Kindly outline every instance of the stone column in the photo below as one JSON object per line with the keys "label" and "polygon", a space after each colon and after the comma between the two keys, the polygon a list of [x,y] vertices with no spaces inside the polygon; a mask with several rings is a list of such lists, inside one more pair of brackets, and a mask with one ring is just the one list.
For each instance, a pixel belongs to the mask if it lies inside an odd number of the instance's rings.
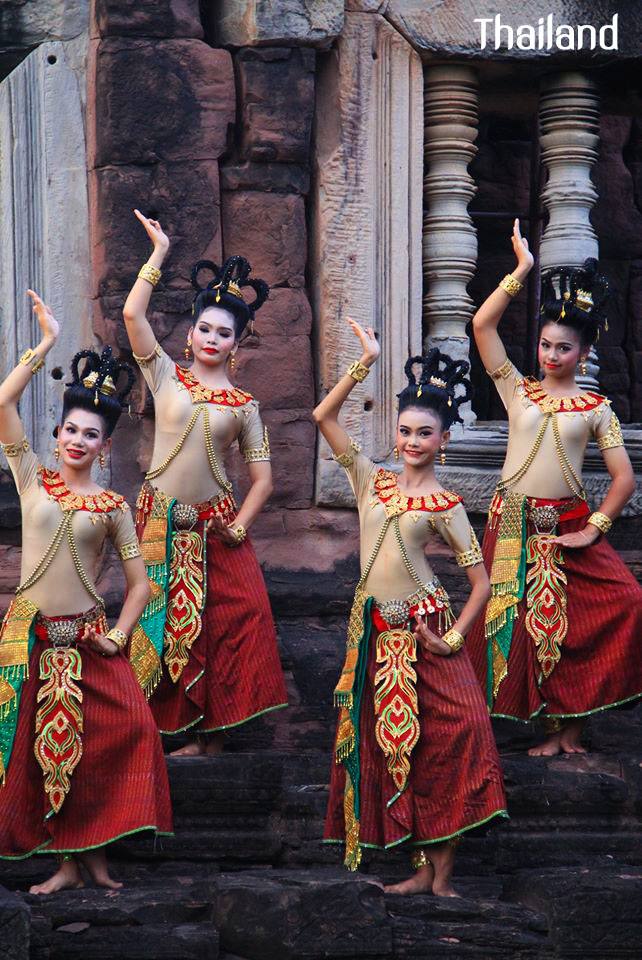
{"label": "stone column", "polygon": [[47,358],[46,365],[31,381],[19,406],[28,436],[38,454],[47,461],[53,446],[52,429],[60,410],[64,380],[55,382],[49,375],[53,367],[61,366],[66,374],[72,353],[91,343],[88,303],[88,225],[86,155],[79,81],[69,60],[67,42],[42,43],[0,85],[0,361],[0,377],[4,378],[26,348],[39,342],[40,332],[25,291],[30,286],[48,303],[61,323],[61,337]]}
{"label": "stone column", "polygon": [[[346,13],[346,24],[336,48],[319,73],[316,116],[316,156],[311,275],[318,330],[318,368],[321,394],[334,385],[361,348],[345,321],[348,315],[376,329],[382,345],[382,357],[367,380],[353,391],[344,408],[344,424],[368,455],[379,462],[389,456],[394,443],[396,419],[396,394],[404,386],[403,366],[409,354],[421,351],[421,271],[420,267],[422,196],[422,69],[418,56],[405,39],[378,14]],[[317,469],[317,502],[336,505],[347,501],[350,495],[343,473],[332,460],[327,445],[322,442]]]}
{"label": "stone column", "polygon": [[[474,144],[478,130],[478,84],[475,70],[466,66],[448,65],[427,68],[425,78],[424,119],[424,194],[425,212],[423,220],[423,273],[427,289],[423,302],[424,327],[427,332],[425,349],[436,346],[457,359],[468,359],[470,346],[465,327],[474,314],[474,304],[466,289],[475,271],[477,258],[477,235],[467,208],[476,191],[474,182],[467,169],[477,150]],[[459,411],[467,425],[476,420],[469,403]]]}
{"label": "stone column", "polygon": [[[597,192],[591,180],[591,169],[598,157],[599,127],[599,103],[596,84],[583,73],[565,72],[548,77],[543,81],[540,104],[540,119],[542,158],[550,176],[541,197],[550,217],[543,234],[540,250],[541,271],[565,265],[580,265],[586,258],[599,256],[597,236],[590,222],[590,212],[597,198]],[[599,370],[596,350],[591,350],[586,377],[579,377],[578,381],[584,389],[597,389]]]}

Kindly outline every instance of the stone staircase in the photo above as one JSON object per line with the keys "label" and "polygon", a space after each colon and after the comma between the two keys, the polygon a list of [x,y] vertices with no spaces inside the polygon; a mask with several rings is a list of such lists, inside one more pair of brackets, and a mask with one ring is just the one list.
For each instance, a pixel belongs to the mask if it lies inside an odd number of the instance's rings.
{"label": "stone staircase", "polygon": [[[385,896],[380,885],[408,874],[408,853],[399,848],[385,854],[366,850],[360,874],[344,871],[339,848],[321,843],[334,717],[330,702],[318,698],[319,689],[332,691],[342,620],[315,623],[304,619],[280,622],[282,650],[293,693],[293,706],[231,733],[226,754],[216,758],[168,760],[175,813],[175,837],[158,840],[131,838],[110,848],[114,875],[125,881],[125,889],[114,894],[89,888],[43,899],[19,892],[48,875],[52,862],[48,857],[0,863],[0,955],[9,960],[280,960],[448,958],[452,960],[547,960],[639,958],[642,944],[642,707],[606,713],[592,720],[589,735],[590,754],[584,757],[526,758],[523,751],[534,732],[503,721],[496,728],[504,766],[511,820],[466,837],[459,848],[455,881],[463,899]],[[307,649],[307,682],[302,681],[302,650]]]}

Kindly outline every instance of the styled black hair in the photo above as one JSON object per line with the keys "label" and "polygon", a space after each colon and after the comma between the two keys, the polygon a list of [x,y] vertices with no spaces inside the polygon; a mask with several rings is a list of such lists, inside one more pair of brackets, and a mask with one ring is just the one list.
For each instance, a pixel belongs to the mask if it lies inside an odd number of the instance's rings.
{"label": "styled black hair", "polygon": [[[249,277],[251,267],[247,260],[240,256],[232,256],[227,259],[221,268],[211,261],[203,260],[197,262],[191,270],[191,282],[196,292],[192,306],[192,312],[195,323],[203,309],[213,306],[228,310],[234,316],[235,336],[238,341],[248,323],[253,323],[255,313],[265,302],[269,293],[269,286],[265,281]],[[198,275],[203,269],[213,272],[213,279],[203,288],[198,282]],[[255,292],[255,299],[250,303],[246,303],[241,292],[247,287],[251,287]]]}
{"label": "styled black hair", "polygon": [[[94,350],[84,350],[77,353],[71,363],[72,380],[67,384],[63,397],[62,423],[66,418],[70,410],[79,408],[100,415],[105,423],[107,436],[111,436],[126,405],[126,399],[135,381],[134,371],[131,366],[113,357],[111,347],[105,345],[100,356]],[[127,382],[118,389],[118,381],[121,374],[125,374]],[[79,370],[80,361],[84,361],[82,370]]]}
{"label": "styled black hair", "polygon": [[[399,413],[410,407],[415,407],[429,409],[440,418],[444,431],[449,429],[453,422],[463,422],[459,414],[459,407],[470,399],[472,390],[470,381],[466,376],[471,366],[464,360],[454,360],[436,348],[431,348],[427,355],[410,357],[405,364],[404,371],[409,383],[397,396]],[[415,375],[413,367],[421,363],[421,373],[418,380]],[[463,392],[456,395],[455,391],[458,386],[463,387]]]}
{"label": "styled black hair", "polygon": [[593,344],[599,336],[599,331],[603,327],[608,331],[607,309],[610,291],[606,278],[598,273],[598,262],[593,258],[588,258],[581,267],[561,267],[546,272],[542,277],[542,305],[540,311],[543,323],[556,322],[572,328],[578,333],[582,347],[587,347]]}

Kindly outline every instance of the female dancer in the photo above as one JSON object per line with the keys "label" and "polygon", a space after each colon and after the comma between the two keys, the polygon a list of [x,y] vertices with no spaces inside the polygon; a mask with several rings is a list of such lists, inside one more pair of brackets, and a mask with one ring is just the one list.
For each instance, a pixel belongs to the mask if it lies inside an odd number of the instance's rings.
{"label": "female dancer", "polygon": [[[340,707],[325,833],[327,842],[346,842],[345,865],[356,870],[364,846],[387,848],[408,840],[416,849],[413,858],[416,876],[387,889],[396,893],[431,892],[443,896],[457,896],[451,884],[456,838],[468,830],[506,812],[501,770],[485,705],[465,650],[463,638],[488,599],[489,587],[480,549],[459,496],[440,487],[434,472],[434,457],[448,442],[450,424],[459,418],[458,405],[468,398],[470,383],[463,376],[469,366],[431,350],[428,356],[411,358],[406,365],[408,385],[399,396],[396,453],[404,460],[401,474],[379,468],[358,451],[358,447],[338,423],[338,415],[355,382],[363,380],[380,353],[373,331],[348,321],[363,347],[363,353],[313,413],[338,462],[346,469],[357,500],[361,531],[361,573],[349,621],[346,660],[334,697]],[[423,550],[438,536],[447,542],[468,575],[472,593],[455,621],[447,595],[427,561]],[[422,364],[420,381],[414,377],[413,366]],[[466,389],[463,397],[454,396],[458,383]]]}
{"label": "female dancer", "polygon": [[[492,714],[524,721],[543,713],[550,734],[543,744],[528,751],[533,755],[585,752],[579,741],[586,716],[642,695],[642,661],[638,652],[642,632],[642,590],[604,537],[635,489],[634,477],[617,418],[607,398],[592,391],[581,391],[575,380],[577,364],[583,364],[605,318],[608,296],[607,282],[596,273],[597,262],[588,259],[581,269],[562,268],[545,278],[538,360],[544,372],[543,381],[523,377],[509,360],[497,330],[500,318],[532,267],[533,258],[515,220],[512,241],[518,265],[480,307],[473,320],[475,339],[483,361],[508,412],[509,436],[505,463],[490,509],[483,550],[490,573],[492,595],[483,618],[471,633],[469,649]],[[585,449],[591,436],[596,439],[613,482],[598,511],[590,513],[580,475]]]}
{"label": "female dancer", "polygon": [[[174,734],[190,728],[199,731],[192,741],[174,754],[192,756],[221,751],[224,731],[268,711],[285,706],[287,698],[267,592],[247,531],[272,491],[269,442],[254,398],[231,384],[227,374],[243,332],[269,294],[265,282],[249,278],[250,266],[242,257],[232,257],[220,269],[208,260],[197,263],[191,274],[196,293],[185,355],[194,354],[191,368],[176,365],[160,347],[145,314],[170,243],[159,223],[135,212],[155,247],[151,257],[141,270],[125,304],[124,317],[134,356],[154,397],[156,423],[152,464],[138,500],[137,527],[154,594],[140,621],[147,643],[132,650],[132,660],[142,685],[152,696],[150,703],[161,732]],[[221,460],[236,439],[247,464],[252,485],[238,513]],[[205,269],[213,271],[214,279],[201,289],[197,275]],[[254,302],[247,304],[242,293],[249,287],[256,291]]]}
{"label": "female dancer", "polygon": [[[89,349],[77,354],[72,363],[73,379],[65,392],[55,452],[60,468],[53,471],[42,466],[26,440],[17,407],[21,395],[57,339],[60,326],[35,292],[29,291],[43,336],[37,347],[27,350],[0,388],[0,440],[18,489],[22,511],[22,580],[3,622],[0,638],[0,777],[0,858],[19,859],[38,853],[60,854],[59,870],[45,883],[30,888],[32,893],[48,894],[64,888],[82,886],[81,862],[97,884],[115,889],[122,885],[110,879],[104,846],[113,840],[142,830],[171,831],[169,790],[161,744],[151,713],[123,650],[150,593],[130,511],[122,496],[102,489],[90,478],[93,462],[104,457],[134,377],[132,369],[113,359],[107,346],[100,357]],[[115,627],[108,630],[103,603],[92,578],[108,538],[121,556],[128,592]],[[128,382],[117,392],[118,377],[124,371]]]}

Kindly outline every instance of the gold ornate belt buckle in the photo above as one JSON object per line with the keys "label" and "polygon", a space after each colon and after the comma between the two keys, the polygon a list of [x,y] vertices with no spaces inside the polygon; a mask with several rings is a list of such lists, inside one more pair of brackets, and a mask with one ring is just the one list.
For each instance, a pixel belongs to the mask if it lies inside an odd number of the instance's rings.
{"label": "gold ornate belt buckle", "polygon": [[377,607],[383,619],[391,626],[399,626],[407,621],[410,616],[410,604],[405,600],[391,600],[377,603]]}
{"label": "gold ornate belt buckle", "polygon": [[77,619],[72,620],[46,620],[47,634],[48,639],[52,646],[57,647],[66,647],[74,645],[76,641],[80,621]]}
{"label": "gold ornate belt buckle", "polygon": [[552,535],[554,529],[559,521],[560,514],[556,508],[551,505],[529,507],[529,517],[535,527],[538,534]]}
{"label": "gold ornate belt buckle", "polygon": [[188,504],[184,504],[176,502],[172,508],[172,518],[174,526],[180,530],[190,530],[198,520],[199,512],[195,506]]}

